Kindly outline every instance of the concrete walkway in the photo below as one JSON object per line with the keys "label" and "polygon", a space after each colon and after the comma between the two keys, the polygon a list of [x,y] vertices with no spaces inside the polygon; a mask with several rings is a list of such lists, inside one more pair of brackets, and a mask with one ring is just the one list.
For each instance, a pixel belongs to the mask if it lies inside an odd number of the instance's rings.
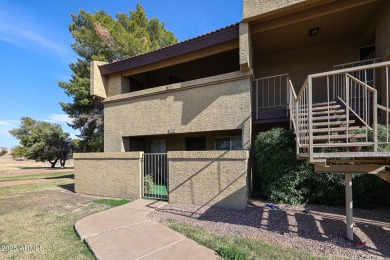
{"label": "concrete walkway", "polygon": [[215,252],[193,241],[161,224],[146,217],[148,213],[167,204],[164,202],[140,199],[128,204],[91,215],[80,220],[75,224],[75,228],[80,238],[86,242],[95,255],[97,259],[201,259],[219,259]]}

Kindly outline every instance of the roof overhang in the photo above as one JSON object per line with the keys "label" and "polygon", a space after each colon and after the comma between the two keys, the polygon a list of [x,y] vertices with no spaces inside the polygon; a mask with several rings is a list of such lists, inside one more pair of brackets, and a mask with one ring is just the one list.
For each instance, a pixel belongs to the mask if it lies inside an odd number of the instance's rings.
{"label": "roof overhang", "polygon": [[171,46],[148,53],[137,56],[120,61],[107,64],[99,67],[101,75],[106,75],[132,69],[139,67],[148,65],[159,62],[204,49],[234,40],[238,40],[239,36],[239,25],[238,23],[219,30],[194,38]]}

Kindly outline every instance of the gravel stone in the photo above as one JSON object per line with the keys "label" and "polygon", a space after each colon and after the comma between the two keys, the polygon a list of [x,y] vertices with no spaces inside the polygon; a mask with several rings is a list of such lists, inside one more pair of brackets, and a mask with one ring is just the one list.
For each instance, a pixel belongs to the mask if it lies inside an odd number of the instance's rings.
{"label": "gravel stone", "polygon": [[[249,202],[246,210],[235,210],[193,205],[169,204],[149,214],[148,217],[163,223],[169,219],[175,219],[180,222],[202,227],[217,234],[227,236],[236,236],[262,240],[272,244],[276,244],[297,249],[312,255],[321,256],[327,256],[333,258],[383,259],[390,258],[390,208],[386,207],[374,209],[354,209],[355,224],[354,233],[355,240],[351,242],[345,238],[345,208],[316,205],[307,205],[293,206],[285,204],[278,205],[284,210],[273,210],[266,207],[264,202],[253,200]],[[366,242],[366,247],[357,249],[357,244],[362,241]],[[305,213],[306,208],[310,208],[310,214]]]}

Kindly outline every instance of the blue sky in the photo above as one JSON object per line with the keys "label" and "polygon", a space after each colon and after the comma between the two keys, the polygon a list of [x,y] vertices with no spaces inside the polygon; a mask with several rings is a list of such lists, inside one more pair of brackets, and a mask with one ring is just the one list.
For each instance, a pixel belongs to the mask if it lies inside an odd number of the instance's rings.
{"label": "blue sky", "polygon": [[18,127],[20,118],[26,116],[59,124],[74,137],[78,133],[65,124],[70,120],[62,111],[58,101],[69,102],[70,100],[56,82],[60,80],[67,81],[71,74],[69,64],[77,59],[70,46],[73,40],[68,30],[68,26],[71,22],[70,13],[78,14],[80,9],[90,12],[102,9],[112,15],[121,12],[127,13],[135,9],[137,1],[143,5],[149,18],[155,17],[164,22],[167,29],[173,32],[180,41],[188,39],[231,24],[240,21],[242,17],[242,0],[200,0],[194,1],[172,0],[140,0],[136,1],[128,0],[33,0],[6,1],[0,0],[0,52],[1,56],[0,71],[1,75],[0,80],[0,146],[14,147],[19,142],[9,135],[8,131],[13,128]]}

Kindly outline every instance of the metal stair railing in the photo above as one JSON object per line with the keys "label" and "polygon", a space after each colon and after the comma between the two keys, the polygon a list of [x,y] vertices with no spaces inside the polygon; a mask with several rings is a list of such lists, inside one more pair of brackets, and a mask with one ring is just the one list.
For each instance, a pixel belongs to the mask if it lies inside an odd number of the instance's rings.
{"label": "metal stair railing", "polygon": [[[349,119],[350,114],[353,114],[364,126],[366,137],[365,144],[373,144],[373,151],[377,151],[378,146],[377,133],[377,113],[374,111],[377,111],[377,90],[365,83],[354,77],[348,73],[345,73],[345,91],[342,92],[343,95],[337,97],[338,101],[339,100],[345,105],[346,109],[347,123]],[[346,139],[346,143],[350,142],[349,141],[349,132],[348,130],[349,124],[347,124]],[[372,142],[368,141],[369,132],[371,132],[373,137]]]}
{"label": "metal stair railing", "polygon": [[[289,100],[290,119],[296,134],[298,156],[302,148],[308,155],[309,162],[314,162],[313,129],[313,84],[317,93],[322,90],[326,94],[322,96],[326,108],[324,113],[328,115],[327,125],[328,129],[328,136],[331,136],[331,125],[330,116],[336,112],[337,107],[331,105],[335,98],[341,101],[345,106],[346,121],[340,121],[339,123],[345,125],[347,137],[344,143],[336,143],[334,147],[349,147],[350,144],[356,142],[355,145],[361,145],[372,146],[375,153],[379,145],[377,132],[378,116],[378,109],[385,111],[386,121],[386,129],[388,133],[389,127],[390,108],[389,101],[389,71],[390,62],[381,62],[372,64],[309,75],[298,94],[295,97],[295,91],[290,83]],[[367,139],[363,142],[351,140],[349,134],[350,114],[357,118],[366,129],[368,136],[368,131],[372,131],[372,141]],[[378,90],[374,86],[370,86],[367,81],[367,73],[372,73],[373,70],[384,70],[386,72],[378,75],[383,77],[379,80],[382,86],[381,91],[385,89],[386,95],[381,101],[387,105],[378,105]],[[365,82],[351,75],[364,75]],[[386,136],[386,142],[382,143],[390,144],[388,134]],[[336,79],[342,78],[341,85],[339,80],[336,85]]]}

